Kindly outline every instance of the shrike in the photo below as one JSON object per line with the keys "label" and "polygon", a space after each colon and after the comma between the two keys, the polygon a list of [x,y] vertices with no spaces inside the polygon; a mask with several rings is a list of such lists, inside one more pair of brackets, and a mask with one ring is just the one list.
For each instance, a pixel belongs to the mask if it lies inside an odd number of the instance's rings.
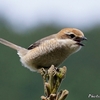
{"label": "shrike", "polygon": [[82,32],[82,31],[79,30],[75,28],[66,28],[64,29],[63,29],[57,33],[43,38],[37,41],[29,46],[28,49],[22,47],[7,41],[1,38],[0,39],[0,43],[1,43],[14,49],[17,50],[17,54],[19,55],[21,63],[26,67],[32,71],[37,71],[42,68],[48,69],[51,65],[54,65],[56,67],[60,65],[67,57],[76,52],[80,50],[84,44],[82,42],[83,40],[87,40],[87,39]]}

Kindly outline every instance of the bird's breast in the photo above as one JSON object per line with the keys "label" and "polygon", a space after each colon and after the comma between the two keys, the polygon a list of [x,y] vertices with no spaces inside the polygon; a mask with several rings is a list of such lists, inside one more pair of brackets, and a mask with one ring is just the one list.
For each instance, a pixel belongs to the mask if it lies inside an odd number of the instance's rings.
{"label": "bird's breast", "polygon": [[69,48],[67,48],[65,47],[67,46],[62,43],[57,42],[57,39],[56,41],[53,39],[50,41],[45,42],[38,47],[35,48],[31,50],[30,49],[26,56],[22,58],[22,63],[24,60],[24,65],[26,64],[28,66],[34,69],[39,69],[43,67],[46,68],[48,68],[52,65],[58,66],[60,64],[70,55],[69,50],[70,52]]}

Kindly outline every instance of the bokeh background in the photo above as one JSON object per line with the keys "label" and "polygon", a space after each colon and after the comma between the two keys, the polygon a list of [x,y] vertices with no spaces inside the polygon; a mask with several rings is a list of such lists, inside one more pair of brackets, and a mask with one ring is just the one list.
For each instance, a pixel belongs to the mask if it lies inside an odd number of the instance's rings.
{"label": "bokeh background", "polygon": [[[26,48],[32,43],[43,37],[57,32],[63,28],[68,27],[74,27],[79,29],[83,31],[88,40],[88,41],[84,43],[87,44],[83,47],[81,51],[71,56],[68,60],[64,62],[61,66],[65,65],[68,69],[65,80],[63,81],[61,86],[60,89],[66,89],[70,92],[69,93],[67,100],[97,100],[97,98],[88,98],[88,94],[96,95],[94,96],[99,95],[100,97],[100,0],[74,0],[56,0],[52,1],[42,0],[0,0],[0,37],[8,40],[14,43],[22,46]],[[0,44],[0,100],[40,100],[40,96],[44,94],[43,91],[43,85],[41,76],[37,73],[30,72],[30,71],[22,66],[17,55],[15,51],[5,46]]]}

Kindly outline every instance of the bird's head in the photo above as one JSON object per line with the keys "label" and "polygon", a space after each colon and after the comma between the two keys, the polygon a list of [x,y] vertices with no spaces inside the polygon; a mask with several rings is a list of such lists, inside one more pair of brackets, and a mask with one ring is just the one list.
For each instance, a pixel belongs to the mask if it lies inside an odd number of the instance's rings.
{"label": "bird's head", "polygon": [[74,28],[66,28],[64,29],[63,29],[59,32],[57,33],[57,37],[62,41],[65,43],[66,47],[70,49],[71,52],[78,52],[76,51],[80,50],[81,47],[85,45],[81,42],[84,40],[88,40],[87,39],[84,35],[83,32],[78,29]]}

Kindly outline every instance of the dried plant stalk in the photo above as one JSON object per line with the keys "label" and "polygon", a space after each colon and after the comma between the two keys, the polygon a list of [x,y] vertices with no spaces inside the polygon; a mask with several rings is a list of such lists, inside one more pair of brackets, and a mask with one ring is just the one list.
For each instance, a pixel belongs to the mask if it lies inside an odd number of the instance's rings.
{"label": "dried plant stalk", "polygon": [[59,92],[58,93],[59,86],[60,88],[61,83],[64,78],[67,71],[67,69],[64,65],[62,68],[57,68],[53,66],[55,65],[53,65],[47,70],[46,70],[42,68],[40,72],[42,76],[44,84],[44,90],[45,96],[41,96],[41,100],[65,100],[65,99],[69,93],[67,90],[63,90]]}

